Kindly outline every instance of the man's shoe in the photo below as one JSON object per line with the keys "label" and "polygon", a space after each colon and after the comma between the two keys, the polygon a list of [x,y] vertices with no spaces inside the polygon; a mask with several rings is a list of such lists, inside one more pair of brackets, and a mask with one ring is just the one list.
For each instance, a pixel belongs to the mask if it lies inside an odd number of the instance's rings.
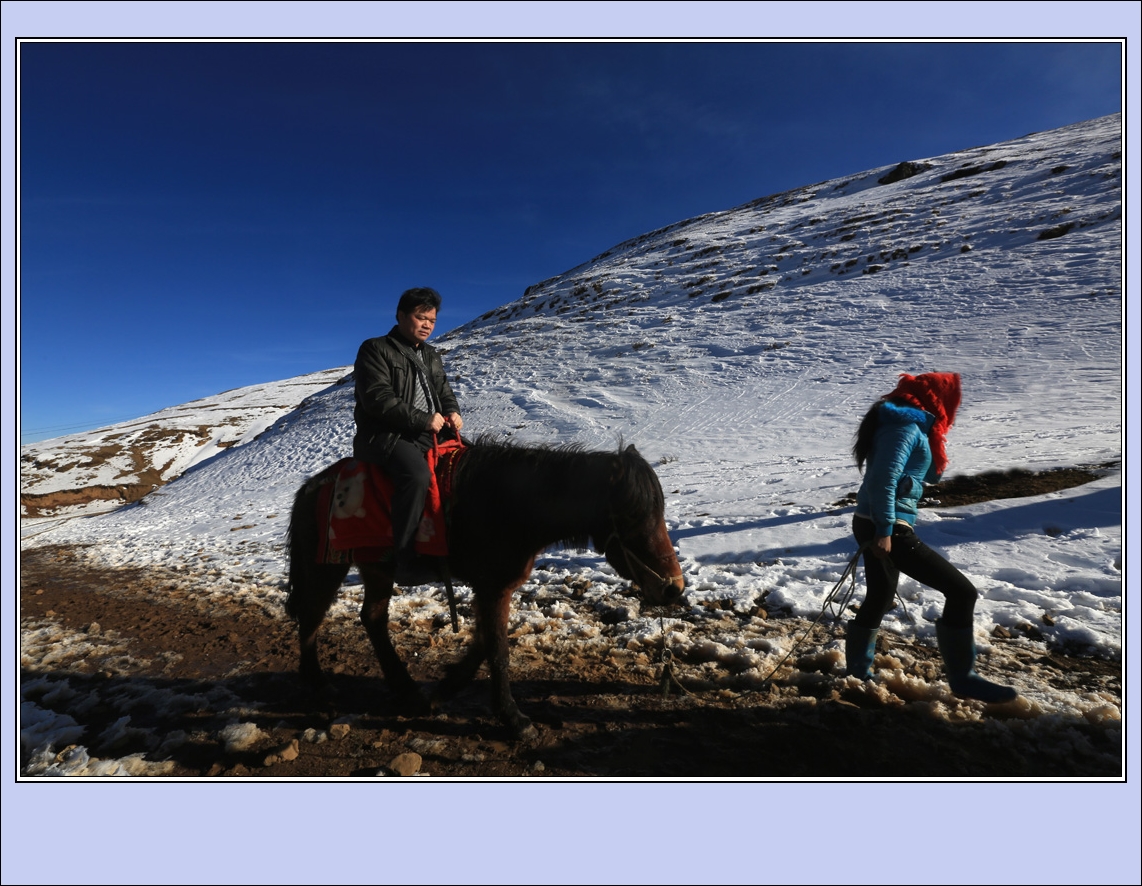
{"label": "man's shoe", "polygon": [[394,583],[405,586],[413,586],[443,581],[442,561],[446,558],[424,555],[419,555],[414,551],[400,551],[396,558],[394,577]]}

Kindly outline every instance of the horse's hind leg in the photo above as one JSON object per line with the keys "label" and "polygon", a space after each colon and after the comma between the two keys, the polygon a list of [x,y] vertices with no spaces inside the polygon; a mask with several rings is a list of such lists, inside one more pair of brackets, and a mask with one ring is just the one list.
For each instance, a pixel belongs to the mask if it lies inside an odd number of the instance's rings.
{"label": "horse's hind leg", "polygon": [[307,683],[321,687],[327,682],[320,666],[317,648],[317,634],[326,613],[336,597],[339,589],[350,567],[342,564],[309,564],[302,575],[292,574],[287,608],[297,621],[298,628],[300,659],[300,675]]}
{"label": "horse's hind leg", "polygon": [[393,589],[393,577],[385,568],[374,565],[361,565],[359,570],[363,579],[365,591],[360,618],[374,649],[388,685],[402,707],[412,713],[428,713],[430,706],[393,646],[389,632],[389,607]]}

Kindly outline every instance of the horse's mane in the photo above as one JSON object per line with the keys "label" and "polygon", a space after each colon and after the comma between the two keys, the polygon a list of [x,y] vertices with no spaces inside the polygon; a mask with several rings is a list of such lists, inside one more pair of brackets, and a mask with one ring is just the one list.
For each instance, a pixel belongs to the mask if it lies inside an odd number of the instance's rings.
{"label": "horse's mane", "polygon": [[[656,520],[662,513],[664,502],[661,486],[653,469],[633,446],[625,446],[620,439],[618,451],[592,451],[577,443],[563,444],[522,444],[483,434],[472,442],[461,461],[459,470],[470,475],[475,473],[504,475],[514,469],[540,476],[566,476],[569,482],[582,483],[585,477],[593,475],[609,480],[605,504],[611,523],[617,521],[632,529],[645,522]],[[583,539],[571,540],[581,544]]]}
{"label": "horse's mane", "polygon": [[462,461],[468,465],[489,466],[506,465],[539,468],[551,465],[562,466],[586,463],[599,456],[611,454],[588,451],[581,443],[545,444],[523,444],[490,434],[484,434],[471,441]]}
{"label": "horse's mane", "polygon": [[506,450],[514,452],[576,452],[587,451],[582,443],[561,443],[557,444],[541,443],[522,443],[508,439],[498,434],[489,432],[480,435],[474,440],[466,440],[472,447],[490,451],[495,450]]}
{"label": "horse's mane", "polygon": [[613,461],[624,469],[615,485],[624,494],[620,497],[649,497],[651,505],[661,498],[661,491],[654,471],[633,446],[625,446],[621,438],[616,452],[589,450],[581,443],[540,444],[522,444],[485,433],[471,442],[463,460],[469,464],[489,465],[496,464],[526,465],[532,467],[556,466],[571,467]]}

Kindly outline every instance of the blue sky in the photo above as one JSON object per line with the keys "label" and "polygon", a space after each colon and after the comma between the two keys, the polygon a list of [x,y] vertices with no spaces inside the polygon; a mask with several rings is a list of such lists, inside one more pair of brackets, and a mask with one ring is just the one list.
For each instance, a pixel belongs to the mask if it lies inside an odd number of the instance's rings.
{"label": "blue sky", "polygon": [[401,43],[23,43],[20,48],[20,366],[22,442],[97,427],[229,389],[351,363],[361,339],[388,331],[398,293],[412,285],[433,285],[444,297],[438,334],[520,296],[527,286],[588,260],[624,239],[706,212],[724,209],[782,190],[895,162],[1001,141],[1115,112],[1121,108],[1120,47],[1115,43]]}

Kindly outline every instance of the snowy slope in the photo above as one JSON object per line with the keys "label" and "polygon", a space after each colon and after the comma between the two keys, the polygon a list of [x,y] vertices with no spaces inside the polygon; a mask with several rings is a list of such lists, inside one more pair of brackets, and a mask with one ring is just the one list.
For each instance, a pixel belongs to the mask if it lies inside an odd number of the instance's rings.
{"label": "snowy slope", "polygon": [[345,378],[346,370],[327,370],[290,379],[236,389],[112,426],[23,446],[21,450],[21,484],[22,514],[72,515],[93,513],[137,499],[231,447],[246,444],[270,428],[276,420],[298,409],[306,398]]}
{"label": "snowy slope", "polygon": [[[860,481],[848,452],[857,421],[875,398],[893,388],[898,372],[959,371],[965,400],[949,438],[950,476],[1000,469],[1098,466],[1103,478],[1084,487],[1032,498],[922,511],[919,531],[975,581],[981,595],[975,623],[981,649],[997,624],[1033,643],[1075,645],[1117,658],[1123,633],[1121,574],[1122,253],[1120,119],[1114,116],[987,147],[912,161],[912,176],[882,185],[896,164],[747,203],[632,239],[439,339],[464,414],[466,434],[613,449],[621,439],[636,445],[657,469],[666,493],[666,515],[696,608],[714,598],[744,612],[764,604],[814,618],[854,550],[844,498]],[[352,450],[352,389],[346,366],[311,379],[320,390],[291,412],[135,504],[91,519],[24,523],[25,545],[82,542],[101,562],[178,568],[206,594],[246,595],[253,605],[277,605],[284,583],[283,533],[292,496],[303,479]],[[763,677],[789,646],[755,639],[748,626],[702,646],[710,663],[733,659],[735,670]],[[943,597],[907,580],[884,629],[930,639]],[[551,551],[540,560],[536,582],[583,571],[603,589],[620,582],[592,551]],[[1038,710],[1105,716],[1106,699],[1047,696],[1030,673],[1020,690]],[[512,617],[524,643],[574,629],[555,612],[521,605]],[[658,619],[631,617],[624,642],[635,646],[660,627]],[[336,611],[351,612],[360,590],[350,586]],[[666,619],[685,645],[687,624]],[[204,412],[187,421],[212,425]]]}

